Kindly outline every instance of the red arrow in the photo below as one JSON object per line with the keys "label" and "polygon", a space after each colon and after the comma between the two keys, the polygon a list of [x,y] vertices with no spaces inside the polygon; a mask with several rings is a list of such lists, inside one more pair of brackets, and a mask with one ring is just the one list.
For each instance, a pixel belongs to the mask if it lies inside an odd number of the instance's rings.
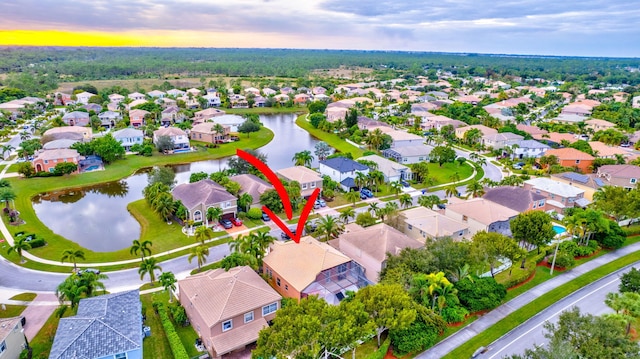
{"label": "red arrow", "polygon": [[[283,184],[274,172],[264,163],[247,152],[237,149],[237,155],[251,164],[267,177],[276,190],[283,204],[288,220],[292,219],[293,214],[289,197]],[[263,205],[262,209],[273,221],[276,225],[286,233],[295,243],[299,243],[303,233],[304,226],[320,192],[320,188],[316,188],[309,198],[300,215],[295,235],[291,231],[286,223],[285,223],[267,207]]]}

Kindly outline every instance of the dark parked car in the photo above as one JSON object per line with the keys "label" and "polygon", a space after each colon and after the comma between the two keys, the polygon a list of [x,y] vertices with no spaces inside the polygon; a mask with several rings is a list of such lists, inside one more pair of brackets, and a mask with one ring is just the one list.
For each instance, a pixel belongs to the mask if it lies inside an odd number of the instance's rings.
{"label": "dark parked car", "polygon": [[403,180],[401,180],[400,183],[405,187],[409,187],[410,185],[407,181]]}
{"label": "dark parked car", "polygon": [[361,193],[365,195],[368,198],[373,198],[374,196],[373,192],[370,190],[366,188],[362,188],[361,191]]}
{"label": "dark parked car", "polygon": [[360,196],[361,200],[366,200],[368,198],[364,193],[360,192]]}
{"label": "dark parked car", "polygon": [[[291,239],[287,233],[283,231],[281,234],[281,238],[285,240],[289,240]],[[293,235],[296,235],[296,228],[292,229],[290,229]]]}
{"label": "dark parked car", "polygon": [[229,229],[233,227],[233,223],[230,220],[226,219],[222,219],[218,222],[226,229]]}
{"label": "dark parked car", "polygon": [[85,268],[87,269],[82,269],[78,271],[78,274],[81,275],[85,273],[91,273],[100,274],[100,270],[93,268]]}
{"label": "dark parked car", "polygon": [[266,221],[270,221],[271,219],[268,215],[267,213],[263,212],[262,213],[262,220],[266,222]]}
{"label": "dark parked car", "polygon": [[233,225],[238,226],[242,226],[243,223],[242,222],[239,218],[232,218],[231,221],[233,224]]}

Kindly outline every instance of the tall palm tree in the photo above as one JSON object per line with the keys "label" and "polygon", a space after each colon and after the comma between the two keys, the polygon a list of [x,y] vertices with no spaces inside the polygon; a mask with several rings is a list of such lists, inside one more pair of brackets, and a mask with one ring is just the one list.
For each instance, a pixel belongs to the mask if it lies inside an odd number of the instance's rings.
{"label": "tall palm tree", "polygon": [[384,175],[381,171],[377,170],[371,170],[368,175],[370,184],[375,187],[375,188],[376,193],[379,189],[379,186],[383,184],[385,180]]}
{"label": "tall palm tree", "polygon": [[292,162],[293,160],[295,166],[305,166],[309,167],[313,161],[314,160],[314,156],[312,155],[311,151],[307,150],[299,152],[298,152],[293,155]]}
{"label": "tall palm tree", "polygon": [[0,189],[0,201],[5,203],[6,212],[10,211],[9,210],[9,202],[15,200],[17,196],[16,195],[14,191],[9,187],[3,187],[1,188]]}
{"label": "tall palm tree", "polygon": [[1,147],[2,153],[2,158],[5,159],[6,159],[7,152],[9,152],[9,155],[12,153],[10,152],[16,148],[9,144],[6,144]]}
{"label": "tall palm tree", "polygon": [[169,222],[170,217],[173,213],[175,209],[175,203],[171,194],[167,193],[161,193],[156,199],[154,203],[154,208],[155,212],[159,214],[163,218],[165,222]]}
{"label": "tall palm tree", "polygon": [[198,269],[199,270],[200,270],[203,264],[206,263],[206,258],[209,254],[209,248],[203,245],[202,245],[192,248],[191,252],[188,257],[189,264],[193,260],[191,259],[195,258],[197,259]]}
{"label": "tall palm tree", "polygon": [[249,211],[249,208],[253,202],[253,197],[248,193],[242,193],[238,198],[238,206],[244,209],[246,213],[247,212]]}
{"label": "tall palm tree", "polygon": [[385,206],[378,212],[381,220],[384,221],[384,216],[390,217],[397,213],[399,209],[398,205],[396,202],[390,201],[391,202],[387,202]]}
{"label": "tall palm tree", "polygon": [[448,197],[458,196],[458,190],[455,184],[451,184],[445,188],[445,196]]}
{"label": "tall palm tree", "polygon": [[71,308],[75,308],[78,304],[83,295],[85,295],[87,288],[80,284],[77,275],[73,274],[64,280],[56,289],[56,295],[60,302],[68,301],[71,302]]}
{"label": "tall palm tree", "polygon": [[222,208],[218,207],[209,207],[206,214],[207,218],[210,222],[218,222],[222,215],[223,215],[223,211]]}
{"label": "tall palm tree", "polygon": [[169,294],[169,303],[172,303],[173,296],[171,291],[175,291],[176,287],[175,283],[177,282],[177,281],[173,273],[174,272],[162,272],[158,279],[162,286]]}
{"label": "tall palm tree", "polygon": [[412,196],[406,193],[401,195],[400,194],[399,201],[400,205],[405,209],[410,207],[413,205],[413,201]]}
{"label": "tall palm tree", "polygon": [[466,190],[473,198],[480,197],[484,194],[484,189],[482,185],[476,180],[473,181],[467,185]]}
{"label": "tall palm tree", "polygon": [[546,156],[541,156],[539,160],[540,164],[547,167],[547,173],[551,172],[551,167],[559,163],[559,160],[557,156],[553,155],[550,155]]}
{"label": "tall palm tree", "polygon": [[68,249],[63,252],[61,260],[61,263],[64,263],[66,261],[72,262],[74,266],[74,272],[77,272],[77,260],[80,259],[85,260],[84,252],[83,251],[78,249],[79,250],[77,250]]}
{"label": "tall palm tree", "polygon": [[378,202],[373,202],[369,204],[369,206],[368,211],[370,212],[375,216],[377,216],[380,209],[379,205],[378,207]]}
{"label": "tall palm tree", "polygon": [[330,240],[332,237],[336,237],[344,232],[344,225],[336,221],[334,217],[328,215],[321,218],[318,222],[318,231],[321,235],[325,236],[325,242]]}
{"label": "tall palm tree", "polygon": [[384,133],[378,128],[377,128],[372,131],[369,131],[366,137],[365,138],[365,142],[369,147],[371,149],[378,150],[381,145],[382,145],[383,141],[383,137]]}
{"label": "tall palm tree", "polygon": [[30,139],[32,135],[25,131],[24,131],[20,133],[20,140],[22,141],[26,141]]}
{"label": "tall palm tree", "polygon": [[139,252],[142,260],[144,260],[144,257],[150,255],[152,250],[148,247],[152,247],[152,242],[149,240],[139,241],[141,240],[133,240],[132,245],[130,249],[130,254],[134,255],[138,255]]}
{"label": "tall palm tree", "polygon": [[441,203],[443,201],[436,195],[423,195],[418,198],[418,204],[429,209],[433,209],[433,205],[434,206]]}
{"label": "tall palm tree", "polygon": [[394,181],[390,183],[390,188],[391,192],[395,194],[397,199],[402,190],[402,184],[398,181]]}
{"label": "tall palm tree", "polygon": [[101,280],[109,279],[107,275],[90,271],[86,271],[81,274],[83,275],[78,275],[78,279],[80,284],[85,288],[85,292],[88,297],[94,296],[97,289],[101,289],[105,292],[105,286]]}
{"label": "tall palm tree", "polygon": [[234,252],[243,253],[246,247],[246,243],[249,241],[248,236],[240,234],[235,239],[231,240],[228,244],[231,252]]}
{"label": "tall palm tree", "polygon": [[345,198],[347,201],[352,203],[354,209],[356,204],[356,203],[360,198],[360,193],[356,191],[351,191],[345,194]]}
{"label": "tall palm tree", "polygon": [[26,262],[23,258],[23,253],[21,252],[31,249],[31,245],[27,242],[26,241],[24,237],[20,237],[14,241],[14,245],[9,247],[7,253],[8,254],[14,252],[18,254],[20,259],[21,264]]}
{"label": "tall palm tree", "polygon": [[148,273],[150,280],[151,284],[153,284],[156,278],[155,271],[162,271],[162,268],[158,264],[156,258],[151,257],[143,260],[138,271],[141,281]]}
{"label": "tall palm tree", "polygon": [[217,140],[222,139],[222,136],[219,135],[223,135],[225,131],[224,126],[218,123],[216,123],[212,128],[211,130],[215,132],[217,135],[215,139]]}
{"label": "tall palm tree", "polygon": [[269,232],[265,231],[258,231],[252,233],[252,239],[257,243],[261,253],[260,258],[257,258],[261,266],[262,259],[268,250],[270,245],[275,241],[274,237],[269,235]]}
{"label": "tall palm tree", "polygon": [[369,180],[368,176],[362,172],[357,172],[354,181],[359,190],[363,189],[361,188],[367,185]]}
{"label": "tall palm tree", "polygon": [[207,226],[202,225],[195,229],[195,239],[203,244],[206,242],[204,241],[211,239],[213,235],[213,231]]}
{"label": "tall palm tree", "polygon": [[347,224],[349,223],[349,219],[355,216],[355,211],[353,207],[347,207],[340,211],[339,219],[345,224]]}

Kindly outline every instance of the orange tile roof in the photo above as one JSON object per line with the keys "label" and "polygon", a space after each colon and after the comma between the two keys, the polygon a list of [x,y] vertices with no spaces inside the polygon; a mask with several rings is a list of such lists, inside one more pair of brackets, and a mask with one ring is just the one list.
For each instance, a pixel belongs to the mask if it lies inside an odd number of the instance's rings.
{"label": "orange tile roof", "polygon": [[555,155],[559,160],[594,160],[594,157],[586,153],[573,148],[562,148],[560,149],[554,149],[548,150],[545,154],[545,156]]}

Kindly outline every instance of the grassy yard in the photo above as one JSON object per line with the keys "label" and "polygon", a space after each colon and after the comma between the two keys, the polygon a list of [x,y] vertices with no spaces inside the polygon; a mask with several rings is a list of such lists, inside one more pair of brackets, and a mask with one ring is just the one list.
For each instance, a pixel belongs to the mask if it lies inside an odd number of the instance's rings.
{"label": "grassy yard", "polygon": [[598,279],[638,260],[638,253],[631,253],[582,275],[534,300],[528,304],[512,313],[484,331],[480,333],[444,357],[453,359],[470,357],[479,347],[488,345],[539,312],[573,292]]}
{"label": "grassy yard", "polygon": [[10,318],[20,316],[22,312],[26,309],[26,306],[18,305],[11,305],[7,304],[5,305],[6,309],[2,310],[0,307],[0,318]]}
{"label": "grassy yard", "polygon": [[29,301],[33,301],[36,297],[38,295],[35,293],[31,293],[27,292],[25,293],[21,293],[14,296],[9,299],[12,300]]}
{"label": "grassy yard", "polygon": [[350,152],[353,156],[354,159],[363,156],[364,151],[348,143],[337,135],[332,133],[328,133],[321,130],[315,128],[305,119],[306,115],[301,115],[296,119],[296,124],[308,132],[313,136],[325,142],[330,146],[334,148],[338,151],[344,153]]}
{"label": "grassy yard", "polygon": [[[439,185],[452,182],[452,177],[457,172],[460,180],[464,180],[473,174],[473,164],[465,162],[461,165],[457,162],[443,164],[441,168],[437,163],[428,163],[429,169],[429,177],[433,177],[435,180],[433,186]],[[427,184],[412,184],[412,187],[419,189],[427,188]]]}

